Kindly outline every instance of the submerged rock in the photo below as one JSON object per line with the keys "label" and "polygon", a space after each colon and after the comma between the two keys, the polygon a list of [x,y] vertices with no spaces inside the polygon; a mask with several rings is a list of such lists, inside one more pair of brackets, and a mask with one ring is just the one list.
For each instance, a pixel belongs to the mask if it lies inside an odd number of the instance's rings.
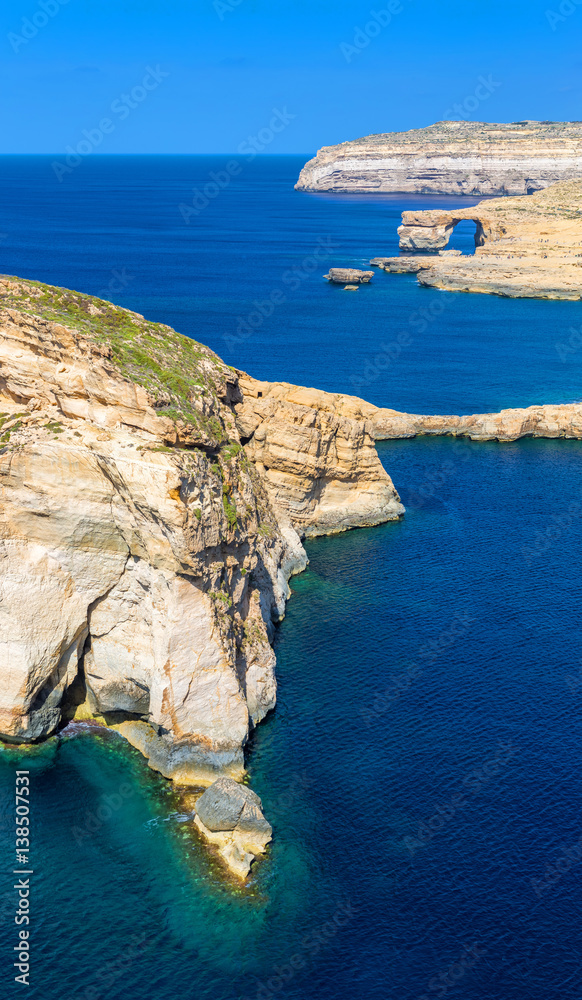
{"label": "submerged rock", "polygon": [[213,783],[195,803],[195,824],[207,841],[217,846],[221,856],[232,872],[243,879],[248,875],[252,863],[258,854],[262,854],[272,838],[272,828],[263,815],[261,799],[250,789],[229,778],[223,777]]}

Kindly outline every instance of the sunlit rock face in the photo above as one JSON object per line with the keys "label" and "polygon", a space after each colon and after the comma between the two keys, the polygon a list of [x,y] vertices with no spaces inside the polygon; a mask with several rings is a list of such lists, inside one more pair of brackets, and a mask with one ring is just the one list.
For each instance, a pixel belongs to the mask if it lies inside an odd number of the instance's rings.
{"label": "sunlit rock face", "polygon": [[[152,767],[185,784],[211,784],[220,774],[238,778],[244,774],[243,751],[249,732],[276,704],[275,658],[271,645],[275,623],[284,613],[289,577],[307,564],[300,536],[366,522],[349,514],[359,503],[360,486],[368,497],[367,520],[382,519],[387,480],[363,423],[350,429],[311,408],[311,421],[323,441],[316,461],[312,452],[313,432],[305,427],[294,440],[294,463],[306,466],[300,478],[309,500],[294,506],[276,492],[241,430],[239,413],[246,405],[237,373],[201,344],[101,300],[33,282],[0,278],[0,732],[3,739],[27,742],[48,736],[69,716],[100,719],[116,728],[146,755]],[[264,428],[277,421],[276,409],[260,418]],[[281,458],[280,476],[289,477],[288,460]],[[338,477],[333,464],[345,452]],[[272,455],[270,468],[275,475],[278,459]]]}
{"label": "sunlit rock face", "polygon": [[404,132],[373,135],[323,148],[302,169],[296,186],[297,190],[348,192],[395,192],[425,194],[489,195],[527,195],[561,180],[582,177],[582,124],[578,122],[544,122],[526,121],[509,124],[444,121],[427,127]]}
{"label": "sunlit rock face", "polygon": [[[550,186],[528,197],[489,199],[467,209],[416,211],[404,211],[399,231],[401,251],[422,251],[399,257],[375,257],[371,263],[389,272],[416,272],[420,284],[448,291],[480,292],[513,297],[530,297],[577,300],[582,296],[581,272],[582,264],[582,180],[568,180]],[[444,250],[457,223],[468,220],[475,222],[475,255],[465,255],[456,250]],[[425,253],[438,250],[438,254]]]}

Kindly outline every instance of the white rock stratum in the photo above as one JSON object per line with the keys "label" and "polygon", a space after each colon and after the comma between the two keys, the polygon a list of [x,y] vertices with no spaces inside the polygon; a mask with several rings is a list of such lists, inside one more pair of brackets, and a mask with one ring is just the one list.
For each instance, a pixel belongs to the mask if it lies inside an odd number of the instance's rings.
{"label": "white rock stratum", "polygon": [[306,191],[365,192],[476,195],[529,194],[558,181],[582,177],[582,122],[525,121],[499,124],[476,122],[442,121],[427,127],[402,132],[372,135],[322,148],[302,169],[295,188]]}

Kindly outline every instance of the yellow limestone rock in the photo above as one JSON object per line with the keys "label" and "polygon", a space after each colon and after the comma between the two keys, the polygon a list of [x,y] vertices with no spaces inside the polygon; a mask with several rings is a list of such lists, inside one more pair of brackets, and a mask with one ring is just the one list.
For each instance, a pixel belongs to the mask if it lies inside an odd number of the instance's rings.
{"label": "yellow limestone rock", "polygon": [[468,209],[433,212],[403,212],[403,224],[399,229],[401,250],[440,250],[446,246],[456,225],[463,220],[473,220],[476,226],[476,250],[474,255],[464,255],[447,251],[431,256],[419,254],[405,257],[375,258],[373,263],[389,272],[417,272],[419,284],[449,291],[479,292],[514,297],[579,300],[582,296],[582,180],[568,180],[553,185],[528,197],[490,199]]}

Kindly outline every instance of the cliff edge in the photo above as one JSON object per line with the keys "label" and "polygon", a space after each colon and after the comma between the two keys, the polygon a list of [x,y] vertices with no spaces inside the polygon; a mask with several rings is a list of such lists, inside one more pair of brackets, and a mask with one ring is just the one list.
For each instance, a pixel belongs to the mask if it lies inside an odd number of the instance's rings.
{"label": "cliff edge", "polygon": [[303,191],[314,191],[476,195],[509,195],[528,194],[561,180],[582,177],[582,122],[525,121],[506,124],[442,121],[427,127],[401,132],[372,135],[320,149],[301,171],[296,188]]}
{"label": "cliff edge", "polygon": [[275,657],[270,644],[275,623],[284,613],[289,577],[307,565],[301,537],[397,517],[404,511],[363,424],[319,411],[316,400],[279,399],[227,366],[208,348],[142,316],[87,295],[11,277],[1,277],[0,290],[0,737],[18,743],[50,736],[67,718],[99,718],[114,726],[147,756],[151,766],[183,784],[210,785],[220,774],[240,779],[244,773],[243,748],[251,730],[276,703]]}

